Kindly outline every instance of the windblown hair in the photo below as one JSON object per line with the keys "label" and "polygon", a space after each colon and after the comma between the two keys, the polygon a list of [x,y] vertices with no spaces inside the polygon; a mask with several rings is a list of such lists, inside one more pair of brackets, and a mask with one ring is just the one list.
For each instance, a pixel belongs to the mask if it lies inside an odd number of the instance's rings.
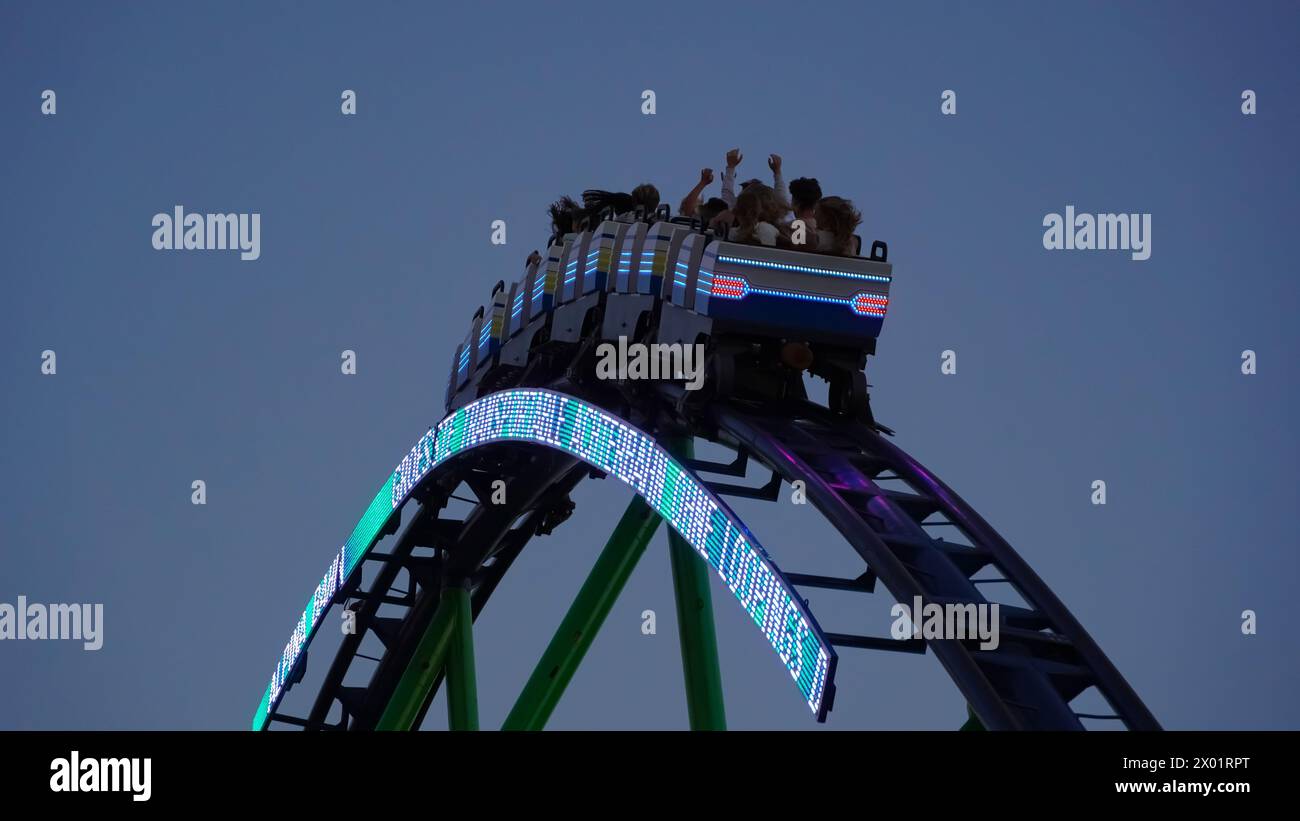
{"label": "windblown hair", "polygon": [[556,237],[562,237],[567,234],[574,232],[576,221],[582,208],[580,204],[566,194],[549,205],[547,211],[551,222],[552,232]]}
{"label": "windblown hair", "polygon": [[639,207],[643,209],[646,214],[653,214],[660,205],[660,193],[654,185],[645,183],[635,187],[631,193],[634,208]]}
{"label": "windblown hair", "polygon": [[596,189],[589,189],[584,191],[582,195],[584,208],[591,217],[597,218],[611,208],[614,214],[621,214],[632,210],[635,204],[631,194],[623,192],[612,192]]}
{"label": "windblown hair", "polygon": [[712,197],[702,204],[698,209],[697,214],[704,226],[708,226],[714,219],[728,209],[727,202],[719,197]]}
{"label": "windblown hair", "polygon": [[752,182],[738,195],[733,211],[735,215],[738,227],[735,237],[737,241],[744,242],[754,239],[754,230],[758,223],[767,222],[775,226],[779,222],[785,211],[784,203],[773,188],[760,182]]}
{"label": "windblown hair", "polygon": [[862,221],[862,215],[849,200],[835,196],[822,198],[816,208],[815,216],[819,230],[827,230],[832,236],[832,247],[819,250],[846,256],[855,254],[854,233]]}
{"label": "windblown hair", "polygon": [[659,207],[660,197],[658,189],[650,184],[642,184],[633,189],[632,193],[612,192],[596,189],[589,189],[583,192],[583,204],[588,220],[589,226],[593,226],[599,222],[608,211],[616,215],[632,212],[639,208],[646,214],[651,214]]}
{"label": "windblown hair", "polygon": [[812,208],[822,199],[822,190],[817,179],[813,178],[798,178],[790,181],[789,186],[792,209],[796,212]]}

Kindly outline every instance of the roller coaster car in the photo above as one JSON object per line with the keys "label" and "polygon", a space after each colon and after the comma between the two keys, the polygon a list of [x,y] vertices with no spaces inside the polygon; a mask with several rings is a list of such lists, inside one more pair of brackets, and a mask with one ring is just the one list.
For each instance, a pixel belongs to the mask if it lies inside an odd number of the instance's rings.
{"label": "roller coaster car", "polygon": [[714,333],[745,333],[763,337],[793,339],[874,353],[875,341],[880,332],[887,307],[891,272],[883,242],[872,247],[880,256],[871,258],[833,256],[716,241],[708,249],[713,271],[707,313],[713,319]]}
{"label": "roller coaster car", "polygon": [[519,378],[526,370],[565,366],[591,341],[706,344],[708,367],[705,396],[802,396],[804,369],[829,381],[832,409],[871,422],[864,369],[866,356],[873,353],[887,308],[892,275],[884,242],[873,242],[869,257],[846,257],[736,243],[721,239],[690,220],[672,220],[661,210],[651,223],[627,217],[605,219],[594,231],[554,238],[544,261],[531,263],[519,281],[493,288],[491,313],[476,313],[464,342],[455,351],[446,397],[448,411]]}

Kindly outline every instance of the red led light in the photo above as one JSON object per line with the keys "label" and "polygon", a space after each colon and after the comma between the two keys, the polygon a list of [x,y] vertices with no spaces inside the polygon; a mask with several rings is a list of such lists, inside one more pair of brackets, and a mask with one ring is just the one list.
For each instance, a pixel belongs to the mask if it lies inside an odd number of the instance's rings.
{"label": "red led light", "polygon": [[748,294],[749,290],[748,284],[744,278],[740,277],[721,275],[715,275],[712,286],[711,295],[717,297],[733,299],[742,299]]}
{"label": "red led light", "polygon": [[882,317],[884,316],[889,302],[888,298],[879,295],[869,294],[859,294],[852,298],[851,306],[856,313]]}

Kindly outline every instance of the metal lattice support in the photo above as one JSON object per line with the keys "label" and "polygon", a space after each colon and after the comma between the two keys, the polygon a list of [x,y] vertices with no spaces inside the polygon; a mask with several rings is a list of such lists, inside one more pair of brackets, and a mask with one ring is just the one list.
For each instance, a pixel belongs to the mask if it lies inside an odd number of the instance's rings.
{"label": "metal lattice support", "polygon": [[[794,585],[871,594],[879,581],[899,601],[986,603],[977,574],[989,568],[1029,606],[1002,605],[1001,646],[981,651],[960,640],[898,640],[849,632],[824,634],[838,647],[911,652],[934,652],[971,707],[966,729],[1082,729],[1081,717],[1069,702],[1094,686],[1111,703],[1115,718],[1132,729],[1159,729],[1156,721],[1089,636],[1019,556],[949,488],[872,429],[806,401],[775,402],[713,401],[701,407],[684,403],[680,389],[665,388],[658,401],[622,409],[663,430],[685,430],[735,449],[735,461],[720,466],[682,458],[689,470],[743,477],[750,462],[770,468],[773,478],[761,487],[702,482],[714,492],[775,501],[782,482],[803,481],[810,500],[865,562],[860,576],[840,579],[790,571],[785,577]],[[381,568],[367,591],[353,580],[335,599],[356,611],[361,634],[378,636],[385,649],[363,688],[342,683],[359,658],[360,635],[345,638],[307,719],[274,713],[273,721],[315,729],[418,727],[448,668],[452,634],[469,626],[458,613],[476,616],[528,540],[561,524],[574,509],[567,493],[592,471],[571,457],[538,449],[494,445],[457,459],[416,495],[420,506],[389,549],[372,551],[365,559]],[[633,501],[506,722],[507,729],[541,729],[660,519],[637,497]],[[700,606],[709,590],[706,577],[691,574],[703,564],[688,544],[671,546],[691,727],[725,727],[715,643],[710,647],[712,617]],[[475,506],[459,520],[441,514],[455,488],[463,483],[473,489]],[[465,682],[448,687],[461,690],[448,722],[455,728],[476,725]],[[489,486],[504,478],[510,486],[510,505],[486,505]],[[446,578],[464,579],[460,603],[444,607]],[[378,616],[380,605],[400,608],[400,617]],[[929,534],[936,524],[962,541]],[[341,708],[342,718],[329,721],[330,707]],[[901,481],[907,490],[886,486]]]}

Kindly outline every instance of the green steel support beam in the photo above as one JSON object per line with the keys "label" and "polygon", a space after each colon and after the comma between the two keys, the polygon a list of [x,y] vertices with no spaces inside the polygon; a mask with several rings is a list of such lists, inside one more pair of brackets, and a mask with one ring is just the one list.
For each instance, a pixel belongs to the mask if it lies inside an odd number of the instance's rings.
{"label": "green steel support beam", "polygon": [[[725,710],[710,589],[709,567],[693,547],[674,531],[669,529],[668,535],[690,728],[694,730],[726,730]],[[680,438],[670,443],[670,450],[680,462],[693,457],[693,438]]]}
{"label": "green steel support beam", "polygon": [[544,727],[598,631],[662,520],[640,496],[635,496],[627,508],[503,725],[502,730],[540,730]]}
{"label": "green steel support beam", "polygon": [[457,624],[458,600],[450,594],[450,590],[444,589],[432,618],[396,688],[376,726],[377,730],[411,730],[423,706],[425,699],[432,690],[444,668]]}
{"label": "green steel support beam", "polygon": [[442,596],[449,601],[449,606],[453,613],[453,621],[446,658],[446,672],[448,725],[450,730],[479,730],[473,635],[473,622],[470,593],[466,587],[457,585],[443,589]]}

